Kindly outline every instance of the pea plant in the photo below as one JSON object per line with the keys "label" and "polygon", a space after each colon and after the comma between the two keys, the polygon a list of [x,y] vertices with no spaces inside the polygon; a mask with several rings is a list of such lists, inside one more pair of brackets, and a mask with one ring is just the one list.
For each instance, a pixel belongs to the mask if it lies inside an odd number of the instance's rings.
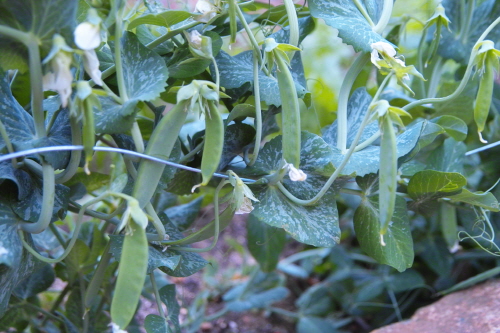
{"label": "pea plant", "polygon": [[[499,64],[500,2],[492,0],[423,1],[432,14],[423,23],[408,15],[393,16],[394,0],[310,0],[301,5],[288,0],[278,5],[255,1],[203,0],[174,10],[162,1],[86,0],[22,0],[0,2],[0,281],[0,329],[64,332],[138,331],[140,325],[148,332],[196,332],[202,322],[231,311],[262,309],[294,318],[299,332],[311,332],[318,327],[331,331],[338,328],[325,318],[329,312],[313,306],[328,285],[345,280],[334,274],[298,300],[298,314],[272,306],[289,295],[280,272],[291,273],[292,262],[312,256],[350,256],[339,249],[345,234],[340,228],[340,217],[351,220],[358,244],[369,260],[403,272],[413,266],[415,223],[422,219],[434,222],[447,248],[456,252],[459,241],[500,256],[491,217],[500,208],[493,192],[495,183],[479,182],[467,158],[495,146],[498,139],[499,109],[497,76]],[[248,249],[258,263],[247,281],[224,294],[225,307],[218,315],[206,315],[202,295],[191,307],[181,323],[175,283],[159,286],[158,280],[190,276],[209,264],[199,253],[212,250],[235,214],[248,214]],[[310,88],[302,63],[315,61],[303,56],[305,39],[324,23],[357,53],[346,72],[325,73],[341,81],[340,91],[328,110],[318,102],[318,91]],[[157,303],[159,315],[149,314],[142,324],[134,319],[142,293]],[[200,208],[212,200],[214,220],[193,230],[192,226]],[[280,261],[280,255],[290,238],[311,248]],[[307,126],[307,119],[319,119],[333,112],[336,121],[318,124],[321,130]],[[417,25],[418,44],[405,43],[406,26]],[[457,212],[466,211],[475,228],[463,228],[457,224]],[[64,285],[56,294],[45,293],[57,276]],[[212,239],[207,247],[192,244]]]}

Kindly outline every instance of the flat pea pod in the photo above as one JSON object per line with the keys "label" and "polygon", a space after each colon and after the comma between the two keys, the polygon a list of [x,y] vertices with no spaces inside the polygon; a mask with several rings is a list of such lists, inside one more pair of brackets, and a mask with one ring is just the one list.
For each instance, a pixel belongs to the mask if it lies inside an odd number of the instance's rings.
{"label": "flat pea pod", "polygon": [[94,118],[94,114],[90,102],[87,98],[84,102],[86,104],[84,109],[83,134],[83,143],[85,155],[86,163],[88,163],[91,161],[93,154],[93,148],[95,144],[95,135]]}
{"label": "flat pea pod", "polygon": [[492,97],[494,85],[494,63],[493,54],[487,54],[485,61],[485,70],[481,78],[479,87],[475,103],[474,110],[474,119],[477,125],[479,133],[483,131],[485,127],[486,122],[489,112],[491,104]]}
{"label": "flat pea pod", "polygon": [[[162,118],[154,130],[146,147],[145,154],[164,159],[168,159],[187,116],[186,108],[188,101],[181,101]],[[140,164],[132,195],[139,201],[140,208],[144,208],[150,201],[156,190],[156,186],[161,178],[165,165],[147,160],[142,160]]]}
{"label": "flat pea pod", "polygon": [[283,157],[287,163],[292,163],[294,167],[299,168],[300,162],[301,135],[300,116],[300,111],[297,94],[293,78],[283,55],[276,53],[275,59],[277,66],[277,77],[282,107],[282,142]]}
{"label": "flat pea pod", "polygon": [[205,133],[205,139],[202,160],[201,166],[202,180],[202,186],[207,185],[211,178],[214,172],[216,172],[219,165],[222,153],[224,140],[224,123],[219,111],[214,101],[207,101],[209,108],[209,114],[206,114],[205,121],[206,128]]}
{"label": "flat pea pod", "polygon": [[381,225],[381,235],[385,234],[392,218],[395,207],[397,180],[397,159],[396,138],[394,128],[388,113],[382,118],[381,131],[380,166],[379,173],[379,217]]}
{"label": "flat pea pod", "polygon": [[125,329],[135,314],[147,272],[148,258],[148,244],[145,230],[132,220],[129,220],[129,227],[132,231],[124,236],[122,251],[118,271],[118,275],[110,310],[112,322],[118,325],[121,329]]}

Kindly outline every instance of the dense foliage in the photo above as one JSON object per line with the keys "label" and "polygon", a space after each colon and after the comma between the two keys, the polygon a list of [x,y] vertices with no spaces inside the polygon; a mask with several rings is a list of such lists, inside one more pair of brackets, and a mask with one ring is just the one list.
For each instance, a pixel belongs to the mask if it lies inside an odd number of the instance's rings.
{"label": "dense foliage", "polygon": [[[259,309],[291,317],[299,332],[335,332],[354,321],[364,330],[397,320],[416,307],[424,286],[445,294],[499,273],[494,258],[500,251],[494,237],[500,221],[495,185],[500,172],[493,142],[499,140],[500,111],[497,77],[499,64],[500,2],[494,0],[420,1],[430,14],[422,23],[408,13],[393,16],[393,0],[310,0],[300,6],[289,0],[275,6],[265,2],[226,0],[200,0],[191,8],[170,9],[160,1],[88,0],[0,0],[0,311],[0,330],[47,332],[133,332],[142,327],[148,332],[196,332],[202,323],[227,313]],[[181,322],[175,284],[168,277],[187,277],[203,269],[209,262],[198,253],[212,250],[235,214],[247,214],[247,248],[258,264],[250,269],[248,280],[223,291],[224,308],[216,314],[206,315],[207,291],[202,291]],[[342,85],[332,101],[304,75],[305,52],[305,37],[318,46],[324,41],[313,36],[318,29],[328,29],[331,38],[337,28],[339,38],[357,53],[345,73],[325,67],[323,77],[334,76]],[[290,296],[286,278],[304,279],[313,275],[318,281],[296,293],[295,312],[272,305]],[[159,315],[149,314],[142,324],[135,317],[141,294],[157,302]],[[214,220],[194,230],[192,226],[200,209],[213,201]],[[281,252],[292,239],[307,245],[305,250],[280,260]],[[47,291],[57,277],[62,288],[58,292]],[[192,244],[212,239],[206,248]]]}

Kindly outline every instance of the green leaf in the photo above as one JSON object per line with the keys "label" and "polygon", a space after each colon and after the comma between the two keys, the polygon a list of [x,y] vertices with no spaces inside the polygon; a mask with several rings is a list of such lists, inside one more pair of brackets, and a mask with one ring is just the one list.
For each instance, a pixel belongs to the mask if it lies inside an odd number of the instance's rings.
{"label": "green leaf", "polygon": [[481,207],[488,210],[496,212],[500,211],[499,203],[495,196],[490,192],[480,192],[482,191],[475,192],[471,192],[464,188],[459,194],[445,196],[455,202],[462,202],[470,204],[476,206]]}
{"label": "green leaf", "polygon": [[202,196],[197,198],[186,204],[170,207],[163,211],[168,217],[172,223],[176,226],[178,230],[182,231],[187,229],[194,222],[200,211],[202,203],[204,197]]}
{"label": "green leaf", "polygon": [[81,268],[86,261],[89,255],[90,251],[89,247],[81,239],[77,239],[74,246],[71,251],[68,255],[64,260],[66,267],[68,278],[70,282],[75,282],[79,277],[79,273],[81,272]]}
{"label": "green leaf", "polygon": [[95,129],[96,133],[107,134],[116,134],[127,133],[133,125],[137,111],[137,101],[132,100],[123,105],[117,103],[110,97],[99,97],[102,109],[93,108],[94,115]]}
{"label": "green leaf", "polygon": [[286,242],[286,233],[281,229],[273,227],[256,219],[254,215],[250,215],[247,221],[247,245],[250,252],[259,264],[260,268],[263,272],[269,272],[274,271],[278,263],[279,258]]}
{"label": "green leaf", "polygon": [[443,291],[439,292],[439,295],[446,295],[463,289],[468,288],[477,284],[493,277],[499,274],[500,274],[500,267],[495,267],[470,278],[459,283],[450,288]]}
{"label": "green leaf", "polygon": [[[254,189],[260,201],[254,204],[255,209],[251,213],[255,218],[274,227],[282,228],[298,241],[315,246],[331,247],[338,243],[340,232],[338,224],[338,214],[335,200],[335,196],[339,188],[345,183],[345,179],[339,178],[316,206],[303,206],[296,204],[283,195],[276,186],[268,186]],[[323,176],[328,176],[334,171],[331,162],[331,149],[319,136],[306,132],[302,132],[301,141],[301,156],[300,167],[307,175],[307,180],[303,182],[292,182],[287,177],[284,181],[285,187],[294,195],[299,198],[306,199],[312,198],[321,188],[327,179]],[[280,135],[266,144],[261,151],[255,165],[250,169],[253,174],[272,174],[280,170],[282,159],[282,139]]]}
{"label": "green leaf", "polygon": [[[29,32],[33,34],[42,49],[42,59],[48,53],[52,45],[52,37],[56,32],[63,36],[68,44],[72,44],[73,38],[73,33],[75,26],[78,1],[73,0],[69,1],[65,0],[20,0],[18,1],[2,1],[0,4],[0,12],[4,14],[0,19],[0,23],[25,32]],[[24,49],[18,47],[19,43],[0,35],[0,54],[4,53],[4,49],[16,50],[9,54],[10,57],[26,57],[27,53],[19,51]]]}
{"label": "green leaf", "polygon": [[443,172],[432,170],[425,170],[416,173],[410,180],[408,186],[408,194],[414,201],[411,205],[412,209],[424,210],[430,201],[435,201],[440,198],[460,193],[467,182],[466,178],[459,173],[449,172]]}
{"label": "green leaf", "polygon": [[[467,28],[465,34],[461,32],[463,23],[467,19],[462,15],[468,15],[469,7],[472,3],[478,4],[475,2],[465,2],[450,0],[444,0],[442,4],[450,21],[449,27],[451,32],[446,29],[442,29],[441,33],[442,35],[438,50],[439,55],[446,59],[452,59],[459,63],[466,64],[473,46],[480,36],[493,21],[500,16],[500,2],[493,0],[488,0],[484,1],[475,7],[470,23]],[[500,34],[500,27],[497,25],[488,35],[489,40],[498,41]],[[460,8],[465,4],[466,8]]]}
{"label": "green leaf", "polygon": [[145,329],[147,333],[168,333],[168,327],[166,319],[161,317],[161,316],[153,314],[148,314],[150,315],[147,315],[144,321],[144,329]]}
{"label": "green leaf", "polygon": [[66,316],[70,322],[71,322],[81,330],[83,327],[83,317],[86,311],[83,309],[82,292],[79,287],[73,287],[65,303],[65,310]]}
{"label": "green leaf", "polygon": [[168,76],[168,71],[164,61],[158,54],[142,45],[134,34],[126,32],[122,38],[122,47],[121,54],[123,65],[123,75],[127,94],[130,100],[141,101],[150,101],[156,99],[165,89]]}
{"label": "green leaf", "polygon": [[300,296],[295,302],[295,304],[299,310],[301,315],[308,316],[324,316],[333,311],[335,307],[333,300],[330,294],[330,290],[328,288],[328,283],[319,283],[312,286],[305,291]]}
{"label": "green leaf", "polygon": [[[180,262],[175,269],[171,269],[165,266],[159,269],[171,276],[178,277],[184,277],[189,276],[197,272],[201,269],[206,266],[208,262],[204,259],[198,254],[193,252],[187,252],[174,250],[171,246],[165,253],[176,255],[178,255],[181,257]],[[166,229],[166,233],[170,236],[170,240],[179,240],[185,237],[175,228],[175,227],[168,219],[168,218],[164,213],[160,213],[159,217]]]}
{"label": "green leaf", "polygon": [[179,316],[180,312],[180,306],[176,298],[176,288],[175,284],[170,284],[163,287],[159,290],[160,300],[165,304],[166,304],[168,312],[168,318],[171,323],[173,323],[176,332],[180,332]]}
{"label": "green leaf", "polygon": [[[389,42],[373,31],[372,27],[367,20],[356,6],[354,1],[346,0],[312,0],[308,3],[312,17],[323,19],[326,24],[339,31],[338,35],[345,43],[353,46],[356,52],[371,52],[371,44],[377,42]],[[382,5],[381,1],[369,0],[358,1],[367,13],[373,22],[376,23],[381,15]]]}
{"label": "green leaf", "polygon": [[46,290],[51,286],[55,279],[55,274],[54,270],[51,265],[45,264],[36,270],[24,280],[20,282],[14,290],[14,294],[19,298],[25,300],[30,297],[35,296],[40,293]]}
{"label": "green leaf", "polygon": [[245,298],[232,301],[227,303],[227,307],[234,312],[243,312],[252,309],[256,309],[265,308],[274,303],[284,299],[289,293],[288,289],[281,286],[279,286],[274,288],[263,291],[252,293],[247,293]]}
{"label": "green leaf", "polygon": [[332,323],[332,321],[325,318],[308,316],[306,317],[300,317],[300,318],[297,324],[297,333],[308,333],[312,332],[319,333],[334,333],[339,332],[336,325]]}
{"label": "green leaf", "polygon": [[458,240],[457,216],[456,207],[445,202],[441,202],[440,205],[439,215],[439,220],[442,234],[446,242],[447,246],[451,249],[457,244]]}
{"label": "green leaf", "polygon": [[413,248],[413,243],[405,200],[397,195],[396,200],[395,209],[391,222],[383,239],[385,246],[381,244],[380,225],[378,219],[379,214],[378,209],[378,195],[364,198],[361,204],[356,210],[354,217],[354,227],[356,235],[362,249],[379,263],[386,264],[395,268],[401,272],[412,266],[414,257]]}
{"label": "green leaf", "polygon": [[[20,239],[17,233],[18,227],[14,222],[19,220],[15,214],[10,210],[11,209],[0,200],[0,216],[4,223],[7,222],[10,224],[0,224],[0,233],[2,236],[0,239],[0,264],[3,268],[0,272],[0,284],[2,287],[2,291],[0,294],[0,317],[3,315],[7,308],[11,294],[14,289],[21,281],[30,276],[37,267],[39,263],[28,251],[24,250]],[[34,246],[30,236],[25,235],[26,240],[30,246]]]}
{"label": "green leaf", "polygon": [[[150,274],[157,268],[161,267],[165,267],[172,270],[176,269],[180,262],[181,258],[180,256],[169,252],[164,252],[160,249],[153,245],[149,245],[148,250],[148,257],[147,264],[148,262],[147,273]],[[124,239],[124,235],[110,235],[111,242],[109,252],[112,253],[116,260],[119,261],[121,260],[121,254],[123,246]]]}
{"label": "green leaf", "polygon": [[[435,114],[433,115],[437,117],[442,116],[452,116],[461,119],[466,124],[470,124],[473,120],[473,112],[474,108],[473,104],[476,97],[477,89],[477,80],[472,80],[467,83],[465,88],[460,95],[452,99],[435,105]],[[461,82],[453,80],[454,81],[446,81],[442,83],[438,93],[439,96],[447,96],[453,93]]]}
{"label": "green leaf", "polygon": [[453,116],[447,115],[442,115],[444,116],[437,117],[430,120],[432,122],[442,127],[446,132],[449,136],[458,141],[462,141],[465,140],[468,132],[467,124],[459,118]]}
{"label": "green leaf", "polygon": [[431,154],[428,159],[427,169],[429,169],[446,172],[450,172],[463,173],[463,168],[466,150],[466,145],[462,142],[456,141],[452,138],[447,138],[439,148],[435,149]]}
{"label": "green leaf", "polygon": [[186,11],[176,10],[169,10],[154,14],[151,13],[143,15],[131,21],[128,26],[128,29],[133,29],[140,25],[145,24],[161,26],[168,28],[170,28],[174,25],[186,20],[192,17],[192,14]]}
{"label": "green leaf", "polygon": [[0,329],[3,332],[8,332],[12,328],[16,329],[19,333],[20,332],[24,331],[29,324],[29,314],[25,309],[17,307],[10,307],[4,314],[0,314]]}
{"label": "green leaf", "polygon": [[252,143],[255,135],[255,131],[254,127],[240,122],[227,126],[224,133],[224,144],[221,159],[217,170],[222,170],[227,167],[232,160],[238,155],[242,153],[244,148],[249,144]]}

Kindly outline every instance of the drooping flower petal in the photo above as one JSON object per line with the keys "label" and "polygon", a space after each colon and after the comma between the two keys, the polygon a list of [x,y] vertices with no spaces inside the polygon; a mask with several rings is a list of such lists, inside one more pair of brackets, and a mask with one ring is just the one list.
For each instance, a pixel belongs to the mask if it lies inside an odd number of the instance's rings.
{"label": "drooping flower petal", "polygon": [[252,204],[252,202],[249,198],[245,196],[243,199],[241,206],[239,207],[235,213],[236,214],[247,214],[251,212],[254,208]]}
{"label": "drooping flower petal", "polygon": [[43,78],[43,86],[44,90],[51,90],[56,91],[59,93],[62,105],[64,107],[68,106],[68,101],[71,95],[72,90],[71,85],[73,80],[73,76],[70,68],[72,60],[72,55],[65,51],[60,51],[51,59],[50,64],[52,72],[47,73]]}
{"label": "drooping flower petal", "polygon": [[305,181],[307,178],[307,174],[306,174],[300,169],[295,168],[292,163],[287,164],[287,165],[289,169],[289,176],[292,181]]}
{"label": "drooping flower petal", "polygon": [[195,20],[199,22],[206,23],[207,23],[218,14],[218,10],[216,6],[209,1],[205,0],[200,0],[196,3],[195,8],[195,12],[198,12],[202,14],[194,17]]}
{"label": "drooping flower petal", "polygon": [[99,68],[99,61],[96,53],[95,50],[86,50],[84,51],[83,60],[84,68],[87,73],[91,78],[97,85],[102,86],[103,82],[101,76],[102,74]]}

